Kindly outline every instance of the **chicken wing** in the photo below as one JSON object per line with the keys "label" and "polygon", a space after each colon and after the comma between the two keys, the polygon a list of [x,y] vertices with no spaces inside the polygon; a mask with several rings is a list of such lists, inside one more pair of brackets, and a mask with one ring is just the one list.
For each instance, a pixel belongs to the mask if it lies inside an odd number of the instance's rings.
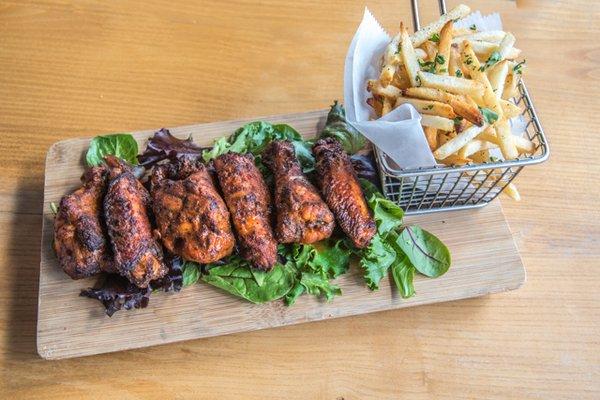
{"label": "chicken wing", "polygon": [[271,217],[271,207],[270,194],[261,174],[255,165],[252,156],[233,153],[226,153],[215,159],[214,164],[224,197],[232,217],[233,224],[237,233],[240,255],[252,263],[254,267],[268,271],[277,261],[277,244],[273,237],[273,233],[270,225]]}
{"label": "chicken wing", "polygon": [[334,216],[320,196],[317,190],[309,181],[303,173],[300,164],[296,158],[293,144],[288,141],[273,141],[263,155],[263,160],[272,171],[275,178],[275,193],[274,197],[277,214],[276,218],[275,235],[280,243],[313,243],[327,238],[331,235],[335,225]]}
{"label": "chicken wing", "polygon": [[320,186],[326,202],[335,215],[338,222],[342,229],[349,237],[357,248],[363,248],[368,246],[376,231],[376,225],[369,208],[365,200],[359,183],[349,158],[338,141],[332,138],[325,138],[317,141],[313,148],[316,160],[316,168],[321,180]]}
{"label": "chicken wing", "polygon": [[91,276],[104,270],[111,271],[113,266],[106,238],[106,234],[101,221],[102,199],[106,189],[106,169],[102,167],[95,167],[90,169],[82,176],[83,186],[72,193],[63,197],[60,202],[59,209],[54,222],[54,248],[62,269],[73,279],[78,279]]}
{"label": "chicken wing", "polygon": [[167,269],[163,261],[162,249],[153,237],[151,226],[147,212],[149,201],[149,194],[132,172],[128,165],[115,157],[108,156],[104,159],[110,167],[110,180],[104,202],[104,211],[107,228],[111,243],[116,267],[118,272],[139,287],[147,287],[150,281],[161,277],[166,273]]}
{"label": "chicken wing", "polygon": [[206,168],[201,162],[193,162],[186,159],[176,164],[165,164],[155,167],[153,171],[151,192],[154,212],[159,234],[163,244],[169,251],[182,257],[203,264],[211,263],[229,255],[234,250],[235,242],[230,223],[230,215],[224,202],[218,193]]}

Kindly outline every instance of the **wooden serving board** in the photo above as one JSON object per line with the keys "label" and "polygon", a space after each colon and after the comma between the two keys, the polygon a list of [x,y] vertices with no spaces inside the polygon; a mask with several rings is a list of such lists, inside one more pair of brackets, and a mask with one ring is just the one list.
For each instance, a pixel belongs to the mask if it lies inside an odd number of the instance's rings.
{"label": "wooden serving board", "polygon": [[[360,270],[355,266],[335,282],[342,287],[343,295],[328,303],[307,295],[300,297],[295,305],[288,308],[280,301],[259,305],[248,303],[207,284],[201,283],[185,288],[180,293],[158,293],[153,295],[147,309],[117,312],[112,318],[107,317],[99,301],[80,297],[79,290],[93,285],[95,278],[73,281],[60,269],[51,246],[53,238],[53,216],[50,210],[50,202],[59,202],[61,197],[79,186],[89,139],[73,139],[56,143],[48,151],[46,165],[37,337],[38,353],[45,359],[55,359],[82,356],[273,327],[472,297],[515,289],[525,282],[525,270],[498,201],[478,210],[459,211],[407,217],[407,223],[417,223],[442,239],[451,250],[453,261],[451,269],[442,277],[435,279],[417,276],[415,280],[416,295],[410,299],[402,299],[387,279],[382,281],[380,290],[373,292],[366,288]],[[214,139],[231,133],[248,120],[212,123],[173,128],[171,132],[180,137],[192,136],[199,145],[210,145]],[[305,136],[314,136],[324,123],[326,111],[259,118],[265,120],[290,124]],[[133,133],[142,149],[154,130]]]}

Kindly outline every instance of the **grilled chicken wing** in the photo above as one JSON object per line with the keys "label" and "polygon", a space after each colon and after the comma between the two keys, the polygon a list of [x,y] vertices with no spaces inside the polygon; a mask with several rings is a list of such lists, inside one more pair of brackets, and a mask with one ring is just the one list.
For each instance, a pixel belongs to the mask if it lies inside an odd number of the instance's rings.
{"label": "grilled chicken wing", "polygon": [[261,174],[254,164],[253,156],[233,153],[226,153],[215,159],[214,164],[222,191],[231,215],[238,239],[240,254],[257,268],[265,270],[269,270],[277,261],[277,244],[274,239],[270,224],[271,216],[271,205],[269,192]]}
{"label": "grilled chicken wing", "polygon": [[152,187],[151,191],[154,213],[160,236],[164,245],[170,252],[189,260],[204,264],[212,263],[231,254],[235,245],[235,241],[230,224],[230,215],[224,202],[218,193],[206,168],[202,163],[185,160],[175,164],[166,164],[155,167],[152,176]]}
{"label": "grilled chicken wing", "polygon": [[356,247],[361,248],[368,246],[376,231],[376,225],[364,197],[359,183],[349,158],[338,141],[332,138],[325,138],[317,141],[313,148],[316,159],[316,168],[321,180],[321,189],[326,202],[334,213],[338,222],[342,229],[350,238]]}
{"label": "grilled chicken wing", "polygon": [[102,208],[102,198],[106,189],[106,169],[102,167],[93,167],[87,171],[82,178],[84,185],[69,195],[64,196],[61,200],[58,212],[55,218],[54,227],[54,248],[62,269],[73,279],[78,279],[91,276],[104,270],[111,271],[113,266],[103,226],[100,219]]}
{"label": "grilled chicken wing", "polygon": [[296,158],[293,144],[288,141],[274,141],[269,146],[263,156],[265,162],[273,172],[275,179],[275,205],[277,213],[276,218],[275,235],[280,243],[312,243],[327,238],[331,235],[335,225],[334,216],[320,196],[316,188],[311,184],[303,173],[300,164]]}
{"label": "grilled chicken wing", "polygon": [[112,246],[117,271],[139,287],[147,287],[150,281],[161,277],[166,273],[167,269],[163,261],[162,249],[153,237],[150,223],[147,212],[147,208],[149,201],[149,194],[127,165],[115,157],[108,156],[104,159],[110,167],[110,180],[104,202],[104,213],[108,231]]}

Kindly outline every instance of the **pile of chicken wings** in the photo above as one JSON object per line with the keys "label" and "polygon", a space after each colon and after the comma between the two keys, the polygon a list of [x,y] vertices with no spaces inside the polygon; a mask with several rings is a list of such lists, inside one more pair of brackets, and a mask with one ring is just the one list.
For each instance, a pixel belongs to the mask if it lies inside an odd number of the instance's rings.
{"label": "pile of chicken wings", "polygon": [[377,229],[349,158],[337,140],[328,138],[318,140],[312,148],[316,161],[317,188],[303,173],[292,143],[288,141],[273,141],[261,157],[275,178],[272,192],[250,154],[226,153],[215,159],[210,168],[199,160],[186,159],[154,166],[146,186],[135,176],[131,166],[115,157],[107,155],[104,165],[88,169],[82,178],[83,186],[61,199],[54,227],[54,248],[62,269],[73,279],[85,278],[103,272],[118,273],[140,288],[147,288],[150,282],[164,276],[167,271],[164,251],[201,264],[210,264],[226,257],[236,251],[255,268],[269,271],[277,261],[277,243],[314,243],[332,235],[336,222],[358,249],[368,246]]}

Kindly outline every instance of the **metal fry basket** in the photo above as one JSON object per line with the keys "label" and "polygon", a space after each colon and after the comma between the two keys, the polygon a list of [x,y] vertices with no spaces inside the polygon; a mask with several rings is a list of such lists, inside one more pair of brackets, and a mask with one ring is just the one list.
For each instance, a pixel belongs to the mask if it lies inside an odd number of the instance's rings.
{"label": "metal fry basket", "polygon": [[[525,166],[541,163],[549,157],[549,150],[546,138],[525,84],[521,81],[518,86],[519,96],[511,100],[524,109],[523,114],[526,126],[526,134],[535,146],[531,154],[512,160],[460,166],[437,166],[428,168],[400,169],[382,152],[375,148],[383,193],[389,199],[397,203],[409,214],[414,214],[481,207],[494,200]],[[418,8],[418,0],[411,0],[415,32],[420,26]],[[445,0],[439,0],[440,13],[446,13]]]}

